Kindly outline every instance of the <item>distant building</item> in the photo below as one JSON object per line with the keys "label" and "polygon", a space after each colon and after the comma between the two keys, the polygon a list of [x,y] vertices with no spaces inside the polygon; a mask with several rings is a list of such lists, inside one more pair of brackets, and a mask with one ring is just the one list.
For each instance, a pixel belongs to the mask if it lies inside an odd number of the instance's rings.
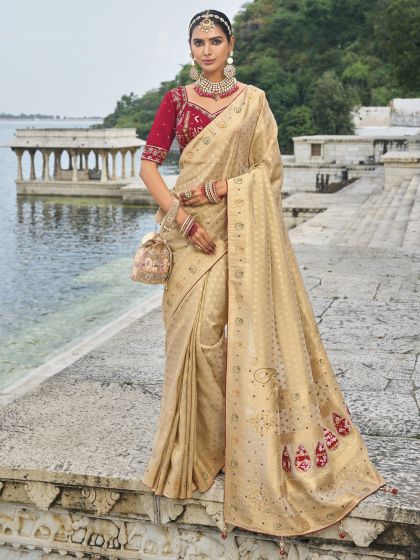
{"label": "distant building", "polygon": [[360,177],[376,167],[383,165],[383,156],[389,152],[396,153],[420,152],[420,99],[393,99],[387,107],[362,107],[352,113],[356,129],[355,134],[345,135],[309,135],[293,137],[294,153],[282,157],[286,169],[283,189],[292,192],[316,189],[319,183],[344,183],[349,179]]}
{"label": "distant building", "polygon": [[394,98],[389,102],[388,106],[363,106],[353,112],[353,118],[358,134],[363,134],[363,129],[376,128],[382,128],[387,129],[388,134],[392,132],[395,134],[420,134],[420,98]]}
{"label": "distant building", "polygon": [[[16,130],[15,138],[7,144],[17,155],[18,165],[16,182],[18,194],[40,194],[98,196],[119,196],[119,188],[133,182],[137,174],[135,164],[136,151],[146,142],[137,138],[135,128],[86,129],[82,128],[28,128]],[[35,156],[38,151],[43,155],[42,173],[37,178],[35,167]],[[30,169],[25,177],[22,160],[26,151],[30,157]],[[68,156],[68,166],[63,169],[62,156],[66,152]],[[94,165],[89,168],[89,156],[92,152],[94,156]],[[118,176],[116,159],[119,155],[121,172]],[[53,173],[50,172],[50,159],[53,155]]]}

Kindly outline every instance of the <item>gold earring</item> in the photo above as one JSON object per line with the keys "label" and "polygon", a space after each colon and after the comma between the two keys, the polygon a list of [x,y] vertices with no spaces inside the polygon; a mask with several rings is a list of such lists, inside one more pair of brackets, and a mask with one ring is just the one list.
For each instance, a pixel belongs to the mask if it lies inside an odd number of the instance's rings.
{"label": "gold earring", "polygon": [[189,74],[191,79],[194,81],[198,80],[198,79],[200,76],[200,74],[195,66],[195,60],[192,54],[191,57],[191,66]]}
{"label": "gold earring", "polygon": [[233,57],[233,51],[231,51],[230,55],[227,59],[227,64],[224,69],[224,75],[228,78],[232,78],[234,77],[236,73],[236,69],[233,65],[233,60],[232,55]]}

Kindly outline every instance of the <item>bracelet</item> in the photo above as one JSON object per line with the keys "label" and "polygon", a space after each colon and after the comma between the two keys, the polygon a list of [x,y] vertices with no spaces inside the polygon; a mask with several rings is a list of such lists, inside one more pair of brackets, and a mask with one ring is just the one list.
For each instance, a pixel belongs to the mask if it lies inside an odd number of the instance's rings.
{"label": "bracelet", "polygon": [[216,184],[216,180],[214,180],[210,182],[209,187],[211,194],[215,203],[219,203],[221,200],[216,191],[215,184]]}
{"label": "bracelet", "polygon": [[213,179],[211,179],[205,182],[205,194],[210,203],[219,203],[222,199],[217,193],[215,188],[215,184],[217,181]]}
{"label": "bracelet", "polygon": [[188,234],[188,237],[192,237],[198,228],[198,224],[195,222],[194,222]]}
{"label": "bracelet", "polygon": [[180,233],[185,237],[187,237],[191,229],[195,222],[195,218],[190,214],[188,214],[188,215],[182,224],[180,229]]}
{"label": "bracelet", "polygon": [[180,204],[180,199],[173,195],[171,195],[172,199],[168,210],[165,216],[165,218],[162,225],[164,230],[169,231],[173,228],[172,227],[174,221]]}

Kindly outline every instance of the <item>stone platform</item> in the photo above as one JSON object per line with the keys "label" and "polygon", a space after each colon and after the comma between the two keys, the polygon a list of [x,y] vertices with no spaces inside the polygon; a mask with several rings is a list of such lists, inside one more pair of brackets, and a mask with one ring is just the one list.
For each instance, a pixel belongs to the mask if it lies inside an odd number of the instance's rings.
{"label": "stone platform", "polygon": [[[16,396],[3,391],[0,412],[0,560],[70,558],[268,560],[280,558],[278,542],[266,535],[234,529],[224,541],[220,536],[223,495],[223,473],[206,493],[196,492],[190,500],[173,500],[155,496],[139,481],[150,454],[153,435],[156,429],[164,368],[163,325],[159,303],[142,316],[138,316],[51,377],[39,377],[43,382]],[[420,424],[419,417],[420,383],[419,285],[420,251],[416,246],[371,247],[367,244],[333,243],[341,230],[331,214],[349,227],[360,206],[371,196],[354,183],[341,196],[346,202],[337,201],[337,193],[330,196],[328,209],[289,232],[318,321],[320,331],[354,419],[364,435],[373,462],[391,484],[400,488],[397,497],[380,491],[357,506],[343,524],[347,537],[342,541],[335,526],[313,535],[285,540],[289,560],[349,560],[386,558],[413,559],[420,557]],[[378,194],[381,190],[381,176],[376,174],[371,183]],[[312,220],[320,220],[314,236],[308,238]],[[299,205],[292,197],[284,202]]]}

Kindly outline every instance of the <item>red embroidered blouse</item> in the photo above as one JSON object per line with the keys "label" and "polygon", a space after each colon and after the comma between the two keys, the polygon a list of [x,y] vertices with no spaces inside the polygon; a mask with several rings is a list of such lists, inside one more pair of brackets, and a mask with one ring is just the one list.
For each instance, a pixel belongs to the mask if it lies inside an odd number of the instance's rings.
{"label": "red embroidered blouse", "polygon": [[163,163],[167,156],[172,143],[176,135],[181,153],[188,143],[220,113],[227,107],[223,107],[214,113],[210,113],[198,105],[188,100],[187,94],[185,86],[177,86],[166,93],[156,113],[155,118],[148,136],[140,159],[154,160],[159,166]]}

